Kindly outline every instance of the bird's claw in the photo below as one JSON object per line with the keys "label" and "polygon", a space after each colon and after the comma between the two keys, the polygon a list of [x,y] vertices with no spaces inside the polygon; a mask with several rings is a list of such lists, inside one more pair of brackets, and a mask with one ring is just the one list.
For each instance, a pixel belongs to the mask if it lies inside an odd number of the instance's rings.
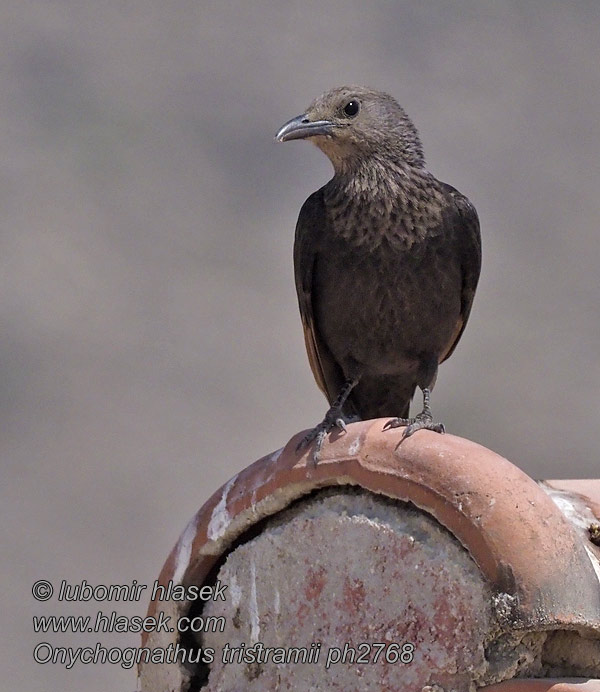
{"label": "bird's claw", "polygon": [[320,452],[325,439],[330,431],[337,427],[345,433],[347,432],[346,422],[339,412],[329,410],[322,422],[310,431],[297,445],[296,450],[299,453],[314,441],[315,445],[311,458],[313,465],[316,467],[320,458]]}
{"label": "bird's claw", "polygon": [[441,434],[445,434],[445,426],[441,423],[435,423],[432,416],[429,411],[420,412],[415,418],[397,418],[389,420],[384,426],[383,430],[406,426],[399,444],[404,440],[412,435],[417,431],[423,429],[430,430]]}
{"label": "bird's claw", "polygon": [[386,430],[409,425],[415,422],[416,418],[395,418],[391,419],[384,424],[383,428],[384,432]]}
{"label": "bird's claw", "polygon": [[412,423],[407,425],[403,433],[402,440],[403,440],[412,435],[418,430],[424,429],[433,431],[441,434],[445,434],[445,426],[441,423],[436,423],[430,414],[422,415],[424,414],[418,414]]}

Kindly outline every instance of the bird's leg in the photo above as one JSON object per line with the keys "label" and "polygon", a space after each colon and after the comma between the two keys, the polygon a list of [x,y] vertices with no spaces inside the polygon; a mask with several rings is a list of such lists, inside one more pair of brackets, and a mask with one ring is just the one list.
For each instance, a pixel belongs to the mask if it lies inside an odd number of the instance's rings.
{"label": "bird's leg", "polygon": [[389,421],[384,425],[384,430],[397,427],[406,426],[401,441],[414,434],[417,430],[424,429],[431,430],[440,433],[445,433],[445,426],[441,423],[435,423],[433,417],[430,406],[430,399],[431,393],[429,388],[422,388],[423,398],[423,408],[421,412],[413,418],[396,418]]}
{"label": "bird's leg", "polygon": [[333,428],[337,427],[346,432],[346,422],[342,409],[349,395],[358,382],[360,378],[352,378],[347,379],[338,395],[325,415],[324,420],[314,428],[301,440],[297,446],[297,451],[302,450],[312,442],[315,441],[315,446],[312,457],[313,464],[316,466],[319,460],[320,450],[327,435]]}

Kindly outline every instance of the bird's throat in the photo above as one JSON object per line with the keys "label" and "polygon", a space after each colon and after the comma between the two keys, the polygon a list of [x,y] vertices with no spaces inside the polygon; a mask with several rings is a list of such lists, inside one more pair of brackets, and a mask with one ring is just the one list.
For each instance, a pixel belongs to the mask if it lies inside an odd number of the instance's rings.
{"label": "bird's throat", "polygon": [[366,165],[356,169],[351,173],[338,174],[324,187],[324,199],[333,232],[350,243],[362,246],[377,247],[383,243],[390,244],[412,245],[415,241],[422,240],[427,234],[441,225],[444,198],[434,178],[426,170],[389,165]]}

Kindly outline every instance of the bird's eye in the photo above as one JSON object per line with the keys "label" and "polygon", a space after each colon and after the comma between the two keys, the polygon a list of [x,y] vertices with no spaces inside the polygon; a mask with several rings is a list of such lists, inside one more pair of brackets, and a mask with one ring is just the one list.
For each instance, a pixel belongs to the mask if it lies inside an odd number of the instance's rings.
{"label": "bird's eye", "polygon": [[343,110],[344,114],[349,117],[354,117],[359,111],[360,105],[357,100],[351,100],[344,106]]}

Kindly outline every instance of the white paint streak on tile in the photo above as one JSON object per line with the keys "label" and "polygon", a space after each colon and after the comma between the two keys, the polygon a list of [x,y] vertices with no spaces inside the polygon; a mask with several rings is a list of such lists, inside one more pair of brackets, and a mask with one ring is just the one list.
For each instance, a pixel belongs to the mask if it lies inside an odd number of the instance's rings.
{"label": "white paint streak on tile", "polygon": [[223,536],[230,522],[231,518],[227,510],[227,501],[229,492],[237,478],[237,474],[224,486],[222,495],[220,500],[214,508],[211,517],[207,530],[207,535],[209,540],[217,540]]}
{"label": "white paint streak on tile", "polygon": [[270,461],[275,462],[277,462],[283,451],[284,447],[282,447],[271,454],[270,459]]}
{"label": "white paint streak on tile", "polygon": [[586,551],[589,557],[599,582],[600,582],[600,562],[595,555],[591,551],[588,546],[584,545]]}
{"label": "white paint streak on tile", "polygon": [[188,524],[178,540],[175,557],[175,564],[173,578],[174,585],[180,583],[189,564],[191,553],[193,540],[197,531],[197,514]]}
{"label": "white paint streak on tile", "polygon": [[[590,524],[595,520],[595,517],[587,505],[585,505],[581,500],[577,500],[569,496],[569,494],[555,489],[548,486],[541,482],[540,485],[546,492],[569,521],[580,530],[585,538],[587,539]],[[592,565],[599,582],[600,582],[600,561],[584,542],[583,544]]]}
{"label": "white paint streak on tile", "polygon": [[571,499],[566,495],[552,489],[547,489],[548,493],[554,502],[571,523],[582,529],[586,529],[589,524],[589,520],[581,515]]}

